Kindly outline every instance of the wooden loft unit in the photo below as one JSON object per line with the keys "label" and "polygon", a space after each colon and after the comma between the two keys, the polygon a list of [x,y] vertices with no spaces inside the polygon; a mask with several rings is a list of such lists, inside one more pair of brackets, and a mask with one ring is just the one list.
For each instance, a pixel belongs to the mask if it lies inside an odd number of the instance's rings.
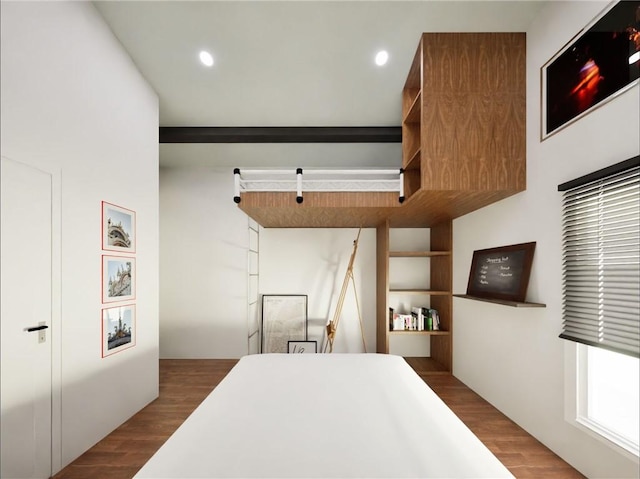
{"label": "wooden loft unit", "polygon": [[264,227],[376,227],[388,221],[390,227],[428,227],[459,217],[524,190],[526,186],[526,38],[524,33],[423,33],[402,92],[403,104],[402,138],[405,202],[399,203],[397,194],[385,192],[347,192],[305,193],[304,202],[298,204],[294,193],[268,192],[244,192],[239,207]]}
{"label": "wooden loft unit", "polygon": [[[453,369],[452,219],[456,218],[522,191],[526,188],[526,38],[524,33],[423,33],[403,90],[402,150],[403,185],[405,201],[400,204],[397,194],[373,192],[305,193],[303,203],[297,203],[295,193],[245,193],[239,206],[264,227],[376,227],[377,270],[376,317],[377,353],[389,353],[390,336],[421,334],[430,342],[430,357],[416,358],[422,370],[432,373],[450,373]],[[394,295],[405,293],[429,299],[429,307],[439,311],[442,322],[439,331],[390,331],[389,311]],[[429,259],[430,283],[428,287],[399,291],[390,289],[390,262],[396,257]],[[389,239],[392,228],[429,228],[429,251],[395,251]]]}

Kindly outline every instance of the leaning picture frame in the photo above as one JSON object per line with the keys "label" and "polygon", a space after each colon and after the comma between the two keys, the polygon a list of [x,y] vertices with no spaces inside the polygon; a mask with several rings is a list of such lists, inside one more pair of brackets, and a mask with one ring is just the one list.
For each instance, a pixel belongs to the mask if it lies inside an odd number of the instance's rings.
{"label": "leaning picture frame", "polygon": [[136,345],[136,313],[135,304],[127,304],[113,307],[103,308],[101,320],[102,330],[102,358],[103,358],[130,348]]}
{"label": "leaning picture frame", "polygon": [[313,354],[317,353],[317,341],[296,341],[288,340],[288,354]]}
{"label": "leaning picture frame", "polygon": [[638,84],[640,64],[640,1],[620,1],[611,3],[587,25],[574,36],[567,44],[542,66],[540,71],[541,91],[541,100],[540,137],[542,141],[575,122]]}
{"label": "leaning picture frame", "polygon": [[102,255],[102,303],[107,303],[131,300],[135,299],[136,291],[136,261],[134,257]]}
{"label": "leaning picture frame", "polygon": [[288,353],[288,341],[307,341],[307,295],[270,295],[262,295],[261,353]]}
{"label": "leaning picture frame", "polygon": [[136,249],[136,215],[135,211],[104,201],[102,203],[102,249],[108,251],[114,251],[126,253],[135,253]]}

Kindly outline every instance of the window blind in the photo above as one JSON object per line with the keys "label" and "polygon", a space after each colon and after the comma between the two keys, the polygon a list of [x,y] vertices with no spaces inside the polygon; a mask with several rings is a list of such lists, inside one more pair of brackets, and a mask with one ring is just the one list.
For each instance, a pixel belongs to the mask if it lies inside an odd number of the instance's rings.
{"label": "window blind", "polygon": [[638,157],[625,162],[625,168],[610,168],[603,170],[605,176],[594,174],[559,186],[559,191],[564,191],[563,208],[563,271],[564,275],[563,330],[559,337],[633,356],[640,357],[640,169]]}

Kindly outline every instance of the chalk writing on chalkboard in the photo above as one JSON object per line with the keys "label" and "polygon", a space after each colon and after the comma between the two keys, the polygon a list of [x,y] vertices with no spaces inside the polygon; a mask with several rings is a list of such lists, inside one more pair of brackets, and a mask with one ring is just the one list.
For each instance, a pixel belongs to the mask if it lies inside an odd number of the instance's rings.
{"label": "chalk writing on chalkboard", "polygon": [[525,300],[533,256],[536,242],[533,242],[474,251],[467,290],[467,295],[489,298],[503,299],[522,302]]}

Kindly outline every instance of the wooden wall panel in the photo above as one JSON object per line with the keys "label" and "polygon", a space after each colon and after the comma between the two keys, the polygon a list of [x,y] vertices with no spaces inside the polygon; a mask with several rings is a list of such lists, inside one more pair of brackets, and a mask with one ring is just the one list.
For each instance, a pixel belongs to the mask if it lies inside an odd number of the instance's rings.
{"label": "wooden wall panel", "polygon": [[[355,198],[333,193],[309,193],[302,204],[296,204],[294,193],[243,193],[239,207],[263,227],[375,227],[388,219],[391,227],[429,227],[452,218],[456,218],[519,192],[512,190],[430,191],[420,190],[415,193],[402,204],[399,204],[397,195],[393,193],[357,193]],[[325,194],[328,198],[320,198]]]}
{"label": "wooden wall panel", "polygon": [[376,352],[381,353],[389,353],[388,300],[389,274],[389,227],[388,220],[377,226],[376,235],[376,273],[377,277],[376,288]]}
{"label": "wooden wall panel", "polygon": [[422,188],[429,190],[524,190],[526,161],[526,106],[525,59],[526,49],[524,33],[429,33],[422,36],[424,80],[422,95]]}
{"label": "wooden wall panel", "polygon": [[431,357],[445,367],[448,371],[452,371],[453,329],[453,310],[452,295],[453,279],[452,275],[453,261],[452,255],[453,239],[452,221],[448,220],[431,227],[430,232],[431,251],[448,251],[452,254],[444,256],[438,256],[431,258],[431,283],[433,289],[447,291],[448,295],[432,296],[430,305],[439,312],[442,330],[452,333],[445,336],[431,336]]}
{"label": "wooden wall panel", "polygon": [[431,337],[431,358],[441,364],[446,371],[452,372],[452,335],[442,336],[437,336],[435,335]]}
{"label": "wooden wall panel", "polygon": [[247,193],[242,193],[240,207],[251,207],[255,206],[268,207],[296,207],[302,209],[317,207],[338,207],[342,208],[357,207],[373,208],[376,207],[396,207],[400,206],[397,193],[389,192],[329,192],[325,193],[315,192],[303,192],[303,202],[299,204],[296,201],[296,194],[293,192],[249,192]]}

